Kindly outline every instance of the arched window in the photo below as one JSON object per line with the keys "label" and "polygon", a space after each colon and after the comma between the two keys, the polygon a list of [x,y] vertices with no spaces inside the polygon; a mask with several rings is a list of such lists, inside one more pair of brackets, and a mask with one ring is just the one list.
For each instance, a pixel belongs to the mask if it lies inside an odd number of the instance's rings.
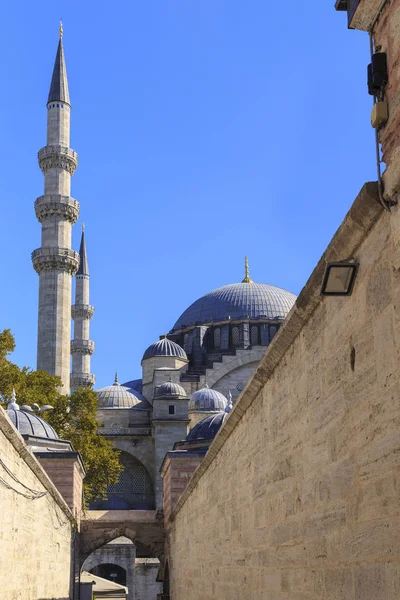
{"label": "arched window", "polygon": [[259,343],[259,330],[258,326],[254,325],[252,326],[251,327],[251,334],[250,332],[251,340],[251,344],[252,346],[260,344]]}
{"label": "arched window", "polygon": [[216,328],[215,330],[214,328],[214,348],[220,348],[221,346],[221,332],[220,328]]}
{"label": "arched window", "polygon": [[270,329],[270,338],[271,342],[272,340],[275,335],[277,331],[277,327],[275,326],[271,326]]}
{"label": "arched window", "polygon": [[232,329],[231,338],[232,336],[232,345],[235,346],[239,346],[240,342],[240,334],[239,327],[235,326]]}
{"label": "arched window", "polygon": [[114,494],[123,493],[124,491],[124,471],[121,471],[119,475],[119,480],[115,483],[108,486],[107,491],[108,494]]}

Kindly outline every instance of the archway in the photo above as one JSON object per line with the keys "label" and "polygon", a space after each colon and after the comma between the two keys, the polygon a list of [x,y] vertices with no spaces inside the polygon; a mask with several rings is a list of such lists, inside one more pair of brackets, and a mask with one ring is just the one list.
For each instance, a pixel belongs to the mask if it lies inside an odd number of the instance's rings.
{"label": "archway", "polygon": [[97,566],[92,568],[89,572],[93,574],[118,584],[126,586],[127,584],[127,570],[118,565],[110,563],[102,563]]}

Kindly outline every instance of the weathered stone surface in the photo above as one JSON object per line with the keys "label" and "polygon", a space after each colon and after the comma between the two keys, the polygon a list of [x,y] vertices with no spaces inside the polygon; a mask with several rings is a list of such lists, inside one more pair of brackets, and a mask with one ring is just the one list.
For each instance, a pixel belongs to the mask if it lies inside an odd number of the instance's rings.
{"label": "weathered stone surface", "polygon": [[[393,301],[400,294],[400,281],[396,271],[399,260],[392,247],[398,246],[399,212],[383,213],[376,201],[376,187],[370,184],[364,187],[298,299],[296,305],[266,353],[180,499],[168,525],[172,600],[225,600],[238,597],[295,600],[392,600],[398,591],[397,575],[400,563],[400,521],[399,498],[400,452],[399,440],[400,398],[398,311]],[[320,290],[325,260],[342,259],[354,256],[361,263],[352,296],[344,298],[321,297]]]}
{"label": "weathered stone surface", "polygon": [[[72,541],[74,516],[55,487],[5,415],[4,411],[0,408],[0,453],[2,464],[0,464],[0,514],[1,524],[0,547],[1,558],[0,579],[1,597],[5,600],[33,600],[54,598],[66,600],[71,597],[73,592],[72,565]],[[32,498],[32,490],[36,492],[36,498]]]}

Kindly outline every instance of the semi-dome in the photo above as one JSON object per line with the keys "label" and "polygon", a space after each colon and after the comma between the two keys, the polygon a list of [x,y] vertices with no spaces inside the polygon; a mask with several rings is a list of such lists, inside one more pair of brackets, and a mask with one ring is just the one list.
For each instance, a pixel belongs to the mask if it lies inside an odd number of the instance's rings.
{"label": "semi-dome", "polygon": [[205,387],[193,393],[190,398],[188,408],[189,412],[197,411],[212,412],[218,412],[225,411],[227,404],[227,400],[223,394],[206,386]]}
{"label": "semi-dome", "polygon": [[178,344],[165,337],[160,340],[154,343],[148,347],[143,356],[142,360],[154,357],[162,356],[175,357],[187,360],[187,356],[185,350]]}
{"label": "semi-dome", "polygon": [[114,409],[123,408],[127,409],[132,408],[142,408],[143,406],[148,404],[146,399],[138,392],[119,384],[117,374],[113,385],[102,388],[97,391],[98,403],[98,408],[105,409]]}
{"label": "semi-dome", "polygon": [[198,423],[194,426],[186,437],[186,441],[190,441],[207,440],[213,439],[216,435],[221,427],[227,415],[227,412],[219,412],[218,414],[209,416],[204,419]]}
{"label": "semi-dome", "polygon": [[176,383],[171,382],[167,382],[155,388],[155,396],[170,396],[177,397],[181,396],[186,397],[186,392],[182,386]]}
{"label": "semi-dome", "polygon": [[202,324],[232,320],[265,318],[269,320],[285,318],[293,306],[296,299],[295,295],[283,289],[268,284],[256,283],[251,280],[224,286],[214,290],[198,299],[185,310],[174,325],[173,331],[198,324]]}
{"label": "semi-dome", "polygon": [[44,420],[27,407],[23,406],[24,410],[21,410],[16,401],[14,389],[13,392],[12,400],[8,405],[6,412],[7,415],[15,427],[22,436],[26,435],[41,438],[46,438],[52,440],[59,440],[58,436],[54,429]]}

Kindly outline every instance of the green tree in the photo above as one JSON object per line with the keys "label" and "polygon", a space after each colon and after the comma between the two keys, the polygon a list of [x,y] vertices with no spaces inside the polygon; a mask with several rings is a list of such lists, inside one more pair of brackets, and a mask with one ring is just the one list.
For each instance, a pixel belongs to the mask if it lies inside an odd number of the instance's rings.
{"label": "green tree", "polygon": [[96,413],[97,405],[97,397],[95,392],[88,388],[80,388],[74,392],[70,396],[60,393],[61,381],[59,377],[51,375],[43,371],[35,371],[27,367],[19,367],[10,361],[8,357],[15,350],[15,341],[9,329],[0,332],[0,397],[5,403],[11,396],[14,387],[19,404],[31,405],[35,403],[40,406],[49,405],[53,406],[53,410],[44,412],[40,415],[51,424],[61,439],[69,440],[76,451],[80,452],[87,472],[84,482],[84,489],[86,502],[92,499],[106,497],[107,486],[118,481],[119,474],[122,468],[118,459],[119,453],[113,449],[111,442],[97,434],[99,424]]}

